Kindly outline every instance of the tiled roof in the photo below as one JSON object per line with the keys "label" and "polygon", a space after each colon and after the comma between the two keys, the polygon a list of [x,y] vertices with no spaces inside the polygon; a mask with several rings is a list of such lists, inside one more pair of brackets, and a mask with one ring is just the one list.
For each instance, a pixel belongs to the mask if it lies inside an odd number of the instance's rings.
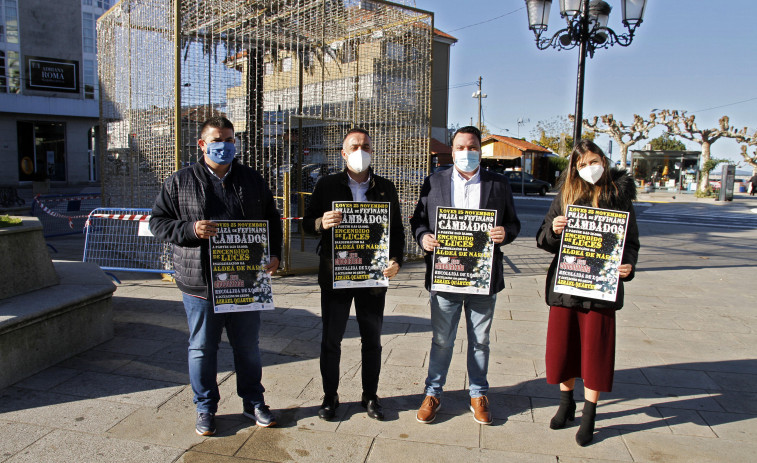
{"label": "tiled roof", "polygon": [[497,141],[505,143],[518,149],[522,151],[533,151],[537,152],[552,153],[549,149],[541,146],[521,139],[498,135],[491,135],[482,140],[482,145],[490,141]]}
{"label": "tiled roof", "polygon": [[434,34],[438,36],[446,38],[451,40],[458,41],[458,39],[438,29],[434,28]]}
{"label": "tiled roof", "polygon": [[431,138],[431,154],[451,154],[452,152],[451,147],[438,140],[434,138]]}

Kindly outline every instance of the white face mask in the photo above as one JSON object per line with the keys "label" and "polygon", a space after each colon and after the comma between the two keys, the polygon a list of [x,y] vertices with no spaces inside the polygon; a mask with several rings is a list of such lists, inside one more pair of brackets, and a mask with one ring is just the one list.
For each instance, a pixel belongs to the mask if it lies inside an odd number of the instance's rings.
{"label": "white face mask", "polygon": [[480,153],[477,151],[461,150],[463,151],[454,151],[454,163],[457,168],[461,171],[467,173],[475,171],[479,167],[480,161]]}
{"label": "white face mask", "polygon": [[371,154],[361,149],[357,149],[351,153],[347,157],[347,165],[349,169],[356,173],[361,173],[367,170],[371,163]]}
{"label": "white face mask", "polygon": [[595,184],[602,176],[604,169],[601,164],[597,164],[593,165],[590,165],[578,170],[579,176],[587,182],[593,184]]}

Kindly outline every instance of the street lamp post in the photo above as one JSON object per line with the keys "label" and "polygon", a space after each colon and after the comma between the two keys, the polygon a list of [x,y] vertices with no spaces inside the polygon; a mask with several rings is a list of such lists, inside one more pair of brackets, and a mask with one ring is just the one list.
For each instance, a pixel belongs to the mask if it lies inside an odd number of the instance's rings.
{"label": "street lamp post", "polygon": [[596,49],[609,47],[616,44],[625,47],[631,44],[636,28],[641,24],[647,0],[621,0],[623,18],[622,22],[628,31],[628,34],[617,34],[611,29],[607,27],[611,6],[603,0],[560,0],[560,13],[567,23],[566,27],[557,31],[552,37],[541,37],[547,29],[552,0],[526,0],[529,27],[534,33],[538,50],[543,50],[551,47],[562,51],[579,47],[573,140],[574,144],[580,141],[582,121],[585,66],[586,56],[592,57]]}

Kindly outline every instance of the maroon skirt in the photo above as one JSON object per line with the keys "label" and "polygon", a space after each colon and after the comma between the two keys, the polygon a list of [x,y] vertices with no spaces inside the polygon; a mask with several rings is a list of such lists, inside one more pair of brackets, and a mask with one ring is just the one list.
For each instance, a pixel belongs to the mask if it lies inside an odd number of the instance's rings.
{"label": "maroon skirt", "polygon": [[547,381],[550,384],[558,384],[574,378],[582,378],[586,388],[603,392],[611,392],[613,383],[615,356],[615,309],[591,310],[572,309],[551,305],[549,317],[545,356]]}

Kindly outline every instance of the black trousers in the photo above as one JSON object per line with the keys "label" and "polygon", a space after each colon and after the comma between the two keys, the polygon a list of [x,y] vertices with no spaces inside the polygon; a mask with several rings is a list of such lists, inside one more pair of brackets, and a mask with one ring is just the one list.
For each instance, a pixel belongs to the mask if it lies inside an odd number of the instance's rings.
{"label": "black trousers", "polygon": [[381,365],[381,335],[386,289],[356,288],[334,290],[321,288],[321,300],[323,331],[321,346],[320,366],[324,393],[328,396],[336,395],[338,387],[340,374],[341,343],[346,327],[353,298],[355,302],[357,320],[361,339],[362,381],[363,393],[368,396],[374,396],[377,391]]}

